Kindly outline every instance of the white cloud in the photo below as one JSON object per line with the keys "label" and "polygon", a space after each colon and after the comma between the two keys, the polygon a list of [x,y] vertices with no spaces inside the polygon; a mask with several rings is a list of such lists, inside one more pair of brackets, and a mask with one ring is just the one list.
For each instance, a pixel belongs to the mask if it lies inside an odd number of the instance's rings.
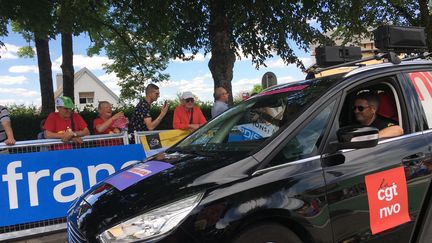
{"label": "white cloud", "polygon": [[[88,68],[91,71],[98,70],[102,70],[103,68],[103,64],[109,64],[113,63],[113,60],[109,59],[108,57],[100,56],[93,56],[91,57],[83,55],[74,55],[73,57],[73,61],[74,67],[78,67],[80,69],[84,67]],[[60,66],[62,62],[62,56],[59,56],[52,64],[52,70],[56,72],[60,72],[61,70]],[[76,70],[74,71],[78,71],[80,70]]]}
{"label": "white cloud", "polygon": [[14,73],[31,73],[29,72],[38,73],[39,71],[38,66],[32,65],[18,65],[16,66],[11,66],[8,70],[9,72]]}
{"label": "white cloud", "polygon": [[36,97],[40,96],[40,93],[36,91],[22,88],[0,88],[0,94],[8,95],[12,95],[16,97]]}
{"label": "white cloud", "polygon": [[[201,53],[197,53],[194,57],[194,59],[189,61],[184,61],[180,59],[171,59],[172,62],[184,63],[189,62],[198,61],[196,62],[201,62],[206,60],[206,57]],[[192,53],[187,53],[186,52],[185,57],[191,57],[192,55]]]}
{"label": "white cloud", "polygon": [[248,91],[252,90],[253,86],[257,84],[261,84],[261,79],[260,79],[254,78],[256,79],[241,79],[237,81],[233,81],[232,84],[233,95],[244,91]]}
{"label": "white cloud", "polygon": [[0,47],[0,60],[9,59],[18,59],[17,53],[20,47],[12,44],[6,43],[5,42],[5,46]]}
{"label": "white cloud", "polygon": [[299,80],[291,76],[285,76],[283,77],[277,78],[278,84],[288,83],[291,82]]}
{"label": "white cloud", "polygon": [[199,100],[206,101],[213,100],[213,81],[211,73],[207,73],[196,77],[191,80],[185,80],[185,79],[178,81],[174,81],[172,80],[159,83],[157,84],[161,89],[161,93],[164,99],[177,99],[177,93],[181,93],[186,91],[190,91],[197,96]]}
{"label": "white cloud", "polygon": [[118,84],[119,79],[117,77],[115,73],[111,73],[109,74],[105,74],[98,77],[103,83],[117,95],[120,95],[120,87]]}
{"label": "white cloud", "polygon": [[[297,68],[296,64],[294,63],[289,64],[285,64],[282,58],[277,58],[277,59],[266,62],[267,68],[282,68],[293,67]],[[312,57],[301,57],[303,58],[299,58],[303,63],[305,67],[308,67],[314,63],[314,58]]]}
{"label": "white cloud", "polygon": [[41,105],[41,98],[31,99],[19,99],[13,98],[15,99],[0,99],[0,104],[7,106],[14,104],[17,105],[33,106],[40,107]]}
{"label": "white cloud", "polygon": [[288,66],[284,63],[283,59],[279,58],[275,60],[268,61],[266,64],[268,68],[285,68]]}
{"label": "white cloud", "polygon": [[0,76],[0,85],[11,85],[22,84],[28,79],[24,76]]}

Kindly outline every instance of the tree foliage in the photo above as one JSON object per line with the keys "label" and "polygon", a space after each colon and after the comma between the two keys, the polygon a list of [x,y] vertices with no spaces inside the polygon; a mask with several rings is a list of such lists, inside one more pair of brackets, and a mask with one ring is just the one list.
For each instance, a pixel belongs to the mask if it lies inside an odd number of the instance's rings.
{"label": "tree foliage", "polygon": [[[13,29],[21,33],[26,40],[30,42],[32,40],[35,42],[38,60],[40,86],[42,102],[42,113],[46,113],[54,111],[54,100],[52,80],[51,62],[49,52],[48,40],[53,37],[54,25],[53,11],[54,7],[54,2],[49,0],[34,1],[24,0],[18,1],[1,1],[0,4],[2,7],[0,13],[6,21],[13,21]],[[31,48],[25,47],[19,51],[19,56],[33,56],[34,54]],[[7,31],[1,34],[7,34]]]}
{"label": "tree foliage", "polygon": [[[114,1],[110,3],[111,8],[103,16],[99,16],[95,21],[100,21],[101,28],[92,30],[89,32],[94,45],[88,51],[90,55],[97,54],[103,49],[109,58],[115,61],[105,67],[109,73],[116,73],[118,78],[121,80],[119,84],[122,88],[121,93],[122,98],[130,99],[137,98],[143,93],[148,82],[157,82],[168,79],[168,75],[162,71],[166,69],[168,62],[169,34],[166,32],[167,28],[162,21],[156,25],[150,25],[149,22],[157,23],[156,19],[159,19],[159,14],[163,15],[158,6],[163,6],[164,1],[155,1],[150,4],[143,1]],[[96,7],[95,12],[99,12]]]}
{"label": "tree foliage", "polygon": [[182,1],[162,0],[158,1],[119,0],[110,2],[111,7],[104,18],[106,27],[104,31],[90,34],[95,43],[90,52],[95,53],[102,48],[106,49],[107,55],[115,61],[107,67],[109,71],[116,72],[121,80],[122,96],[126,98],[132,98],[142,92],[146,84],[150,81],[156,82],[168,78],[160,71],[166,68],[166,62],[171,58],[190,59],[187,54],[191,53],[195,55],[201,50],[206,54],[211,52],[209,67],[213,77],[215,86],[223,86],[231,93],[232,74],[235,61],[243,56],[249,56],[257,68],[263,65],[265,60],[276,55],[280,56],[287,64],[295,62],[298,66],[302,66],[294,50],[298,47],[307,50],[309,44],[317,40],[325,41],[320,31],[310,25],[308,21],[314,17],[319,8],[307,6],[308,1],[276,1],[272,0],[254,1],[234,0],[202,1]]}
{"label": "tree foliage", "polygon": [[[318,1],[322,4],[326,4],[329,15],[333,17],[332,19],[319,19],[328,28],[325,30],[335,29],[334,35],[343,38],[345,42],[358,40],[365,37],[371,37],[371,30],[383,24],[389,24],[405,26],[424,26],[428,36],[432,36],[432,20],[427,0],[383,0],[379,1],[365,0],[343,0],[341,1]],[[432,49],[432,38],[428,38],[428,47],[431,52]]]}

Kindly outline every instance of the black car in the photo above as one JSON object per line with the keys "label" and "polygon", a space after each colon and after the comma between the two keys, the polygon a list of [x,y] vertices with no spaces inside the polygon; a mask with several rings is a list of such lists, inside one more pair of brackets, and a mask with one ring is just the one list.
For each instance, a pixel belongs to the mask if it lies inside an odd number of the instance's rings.
{"label": "black car", "polygon": [[[211,121],[176,145],[142,162],[126,168],[93,187],[78,199],[68,212],[68,242],[311,242],[357,242],[361,241],[382,242],[430,241],[432,213],[430,206],[432,169],[432,61],[410,60],[395,64],[391,62],[357,68],[349,72],[272,87],[232,108]],[[355,97],[362,92],[375,92],[381,101],[376,113],[403,128],[403,135],[382,139],[377,128],[355,125]]]}

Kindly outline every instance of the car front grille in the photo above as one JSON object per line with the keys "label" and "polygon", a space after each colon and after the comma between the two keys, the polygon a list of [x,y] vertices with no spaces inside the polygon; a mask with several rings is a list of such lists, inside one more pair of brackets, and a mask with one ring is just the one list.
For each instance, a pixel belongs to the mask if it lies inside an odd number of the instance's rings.
{"label": "car front grille", "polygon": [[79,231],[72,223],[68,221],[67,226],[67,233],[68,243],[83,243],[88,241],[86,239]]}

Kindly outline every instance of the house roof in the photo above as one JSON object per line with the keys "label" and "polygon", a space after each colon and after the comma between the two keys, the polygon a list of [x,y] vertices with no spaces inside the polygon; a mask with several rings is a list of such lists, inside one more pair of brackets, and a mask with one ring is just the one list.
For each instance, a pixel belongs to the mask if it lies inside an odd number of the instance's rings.
{"label": "house roof", "polygon": [[[119,97],[110,89],[99,79],[88,69],[85,67],[83,68],[74,74],[74,86],[80,78],[86,73],[100,86],[106,91],[118,102],[119,102]],[[54,93],[55,98],[59,97],[63,92],[63,84],[61,84],[57,90]]]}

